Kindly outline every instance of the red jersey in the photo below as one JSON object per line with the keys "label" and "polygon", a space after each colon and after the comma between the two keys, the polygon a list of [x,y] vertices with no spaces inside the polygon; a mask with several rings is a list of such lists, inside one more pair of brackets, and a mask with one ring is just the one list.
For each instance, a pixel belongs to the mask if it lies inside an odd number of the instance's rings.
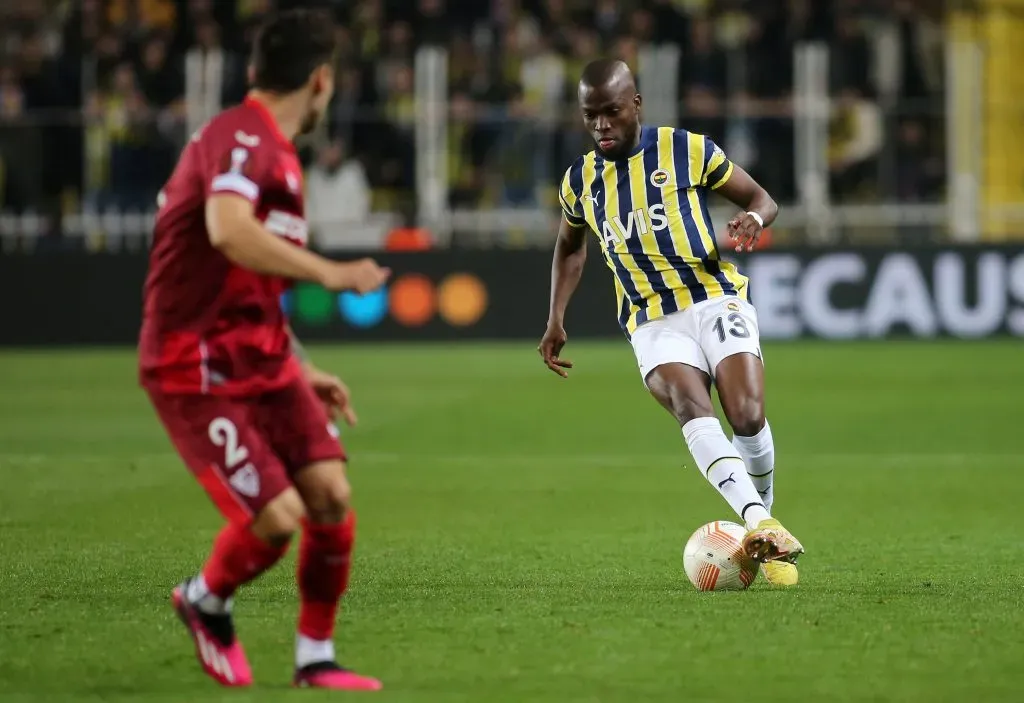
{"label": "red jersey", "polygon": [[281,278],[254,273],[233,264],[211,245],[205,223],[205,201],[215,193],[229,193],[252,201],[257,216],[269,231],[304,247],[308,236],[302,192],[302,171],[294,145],[281,132],[268,110],[259,102],[249,99],[243,105],[223,111],[193,136],[161,193],[144,292],[143,321],[140,336],[140,380],[143,386],[166,393],[207,394],[230,396],[255,395],[286,386],[302,372],[292,353],[286,320],[279,299],[291,282]]}

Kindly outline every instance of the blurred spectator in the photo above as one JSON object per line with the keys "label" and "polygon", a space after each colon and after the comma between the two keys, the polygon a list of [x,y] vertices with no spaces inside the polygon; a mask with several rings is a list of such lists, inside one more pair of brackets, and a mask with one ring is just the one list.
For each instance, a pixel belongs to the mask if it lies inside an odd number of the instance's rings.
{"label": "blurred spectator", "polygon": [[335,139],[320,151],[317,159],[308,172],[306,187],[307,220],[315,232],[340,228],[347,224],[365,222],[370,214],[371,194],[365,170],[359,160],[350,158],[343,140]]}
{"label": "blurred spectator", "polygon": [[535,177],[535,167],[533,154],[537,153],[537,128],[534,121],[535,113],[527,101],[521,87],[514,85],[508,97],[506,118],[500,129],[496,147],[496,175],[500,174],[498,186],[501,193],[500,204],[505,207],[531,206],[537,203],[535,194],[538,183]]}
{"label": "blurred spectator", "polygon": [[412,30],[409,24],[402,22],[397,22],[389,27],[380,55],[374,63],[376,79],[377,91],[381,93],[387,93],[394,78],[394,73],[402,68],[412,66],[414,59],[414,51]]}
{"label": "blurred spectator", "polygon": [[329,117],[329,134],[343,140],[350,145],[362,140],[356,138],[363,136],[364,130],[360,130],[358,126],[368,109],[363,82],[363,77],[358,68],[350,67],[343,67],[336,75],[335,95]]}
{"label": "blurred spectator", "polygon": [[875,182],[874,175],[877,170],[877,159],[883,143],[882,114],[876,102],[870,99],[854,86],[843,89],[836,103],[829,126],[829,152],[828,159],[833,192],[839,200],[848,200],[870,188]]}
{"label": "blurred spectator", "polygon": [[350,19],[350,23],[357,38],[357,55],[361,61],[370,61],[380,53],[384,41],[383,30],[384,32],[383,4],[382,0],[364,0],[355,5]]}
{"label": "blurred spectator", "polygon": [[913,119],[906,119],[899,125],[898,142],[896,153],[896,196],[900,202],[921,202],[936,199],[942,186],[944,164],[927,142],[927,135],[921,122]]}
{"label": "blurred spectator", "polygon": [[107,20],[111,26],[117,26],[132,39],[137,39],[156,30],[169,31],[174,27],[177,17],[177,9],[173,0],[106,0]]}
{"label": "blurred spectator", "polygon": [[484,134],[477,126],[478,110],[472,98],[464,92],[457,92],[449,99],[449,142],[448,165],[450,203],[453,207],[474,205],[478,202],[483,184],[480,168],[485,147],[483,142]]}
{"label": "blurred spectator", "polygon": [[93,97],[90,107],[94,121],[93,141],[98,156],[106,153],[108,159],[101,159],[101,173],[96,174],[101,185],[97,204],[100,208],[113,207],[123,211],[144,211],[150,209],[166,172],[157,171],[151,162],[156,142],[155,129],[152,112],[137,84],[137,79],[132,64],[124,61],[115,69],[109,89]]}
{"label": "blurred spectator", "polygon": [[379,151],[381,156],[379,175],[380,183],[386,191],[384,196],[389,206],[396,207],[413,198],[415,151],[414,130],[416,115],[416,105],[414,91],[414,75],[410,65],[399,65],[392,70],[383,99],[383,115],[387,123],[382,130],[374,130],[380,139]]}
{"label": "blurred spectator", "polygon": [[44,161],[38,157],[43,148],[40,128],[25,117],[26,96],[19,83],[16,74],[8,68],[0,74],[0,207],[20,213],[33,210],[38,211],[42,205],[44,193],[43,175]]}
{"label": "blurred spectator", "polygon": [[451,18],[446,16],[445,0],[417,0],[416,25],[416,45],[446,46],[449,42]]}
{"label": "blurred spectator", "polygon": [[184,92],[184,78],[181,66],[170,59],[168,41],[161,35],[153,35],[143,47],[138,68],[138,74],[141,91],[149,103],[160,108],[168,108],[181,99]]}
{"label": "blurred spectator", "polygon": [[538,184],[551,184],[554,180],[557,167],[553,160],[557,152],[554,148],[559,119],[561,114],[560,105],[564,95],[566,82],[565,63],[561,56],[555,52],[548,39],[541,35],[529,39],[526,44],[524,59],[521,66],[519,82],[522,87],[524,107],[534,119],[533,140],[534,166],[533,177]]}
{"label": "blurred spectator", "polygon": [[[241,100],[246,88],[246,56],[256,26],[270,10],[315,4],[331,8],[339,21],[336,90],[324,138],[310,171],[311,208],[321,192],[352,187],[361,172],[360,213],[380,209],[414,211],[418,129],[416,51],[427,45],[447,52],[449,202],[458,206],[552,207],[554,186],[570,161],[593,144],[581,128],[575,85],[584,64],[601,55],[619,56],[639,72],[660,71],[666,43],[679,46],[679,64],[663,67],[677,92],[658,109],[658,119],[707,134],[720,143],[783,203],[794,200],[794,45],[812,39],[830,46],[830,90],[834,100],[828,153],[833,191],[841,201],[869,193],[916,202],[940,199],[943,167],[942,22],[935,3],[915,0],[495,0],[0,0],[0,157],[6,208],[44,207],[64,190],[75,190],[97,205],[147,209],[187,136],[216,112]],[[323,204],[355,202],[355,197],[321,200]]]}
{"label": "blurred spectator", "polygon": [[841,12],[836,19],[836,27],[829,64],[831,85],[834,91],[851,87],[859,91],[867,90],[870,85],[870,77],[873,66],[871,50],[861,25],[853,15]]}
{"label": "blurred spectator", "polygon": [[690,21],[689,40],[682,46],[681,67],[680,76],[685,86],[698,86],[706,89],[717,97],[723,97],[726,87],[726,54],[717,43],[714,32],[714,25],[708,17],[697,17]]}
{"label": "blurred spectator", "polygon": [[708,135],[719,142],[723,142],[725,122],[724,98],[726,93],[726,55],[716,43],[713,23],[707,17],[697,17],[690,21],[690,41],[684,46],[681,58],[680,77],[681,81],[680,92],[684,107],[684,121],[687,129]]}
{"label": "blurred spectator", "polygon": [[597,0],[594,5],[590,26],[593,26],[605,42],[609,42],[619,34],[623,20],[621,3],[616,0]]}
{"label": "blurred spectator", "polygon": [[388,96],[386,110],[389,120],[405,138],[412,140],[416,109],[414,89],[414,76],[411,66],[405,62],[392,66],[387,78],[386,92]]}
{"label": "blurred spectator", "polygon": [[640,8],[633,11],[630,17],[629,34],[633,39],[642,44],[649,44],[654,43],[656,34],[654,26],[654,16],[650,11],[644,8]]}
{"label": "blurred spectator", "polygon": [[93,87],[105,87],[110,81],[115,67],[123,61],[127,54],[126,43],[115,30],[106,30],[99,37],[95,46],[93,57],[94,65],[94,76]]}
{"label": "blurred spectator", "polygon": [[185,106],[188,132],[193,132],[217,113],[226,105],[238,102],[245,93],[245,67],[240,57],[224,50],[221,42],[219,26],[211,19],[203,19],[196,25],[196,45],[185,55]]}

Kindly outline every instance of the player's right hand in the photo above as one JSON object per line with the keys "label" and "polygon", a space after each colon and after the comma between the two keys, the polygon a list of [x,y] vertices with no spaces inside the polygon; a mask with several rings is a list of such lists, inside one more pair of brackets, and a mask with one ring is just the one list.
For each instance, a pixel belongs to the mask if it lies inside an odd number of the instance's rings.
{"label": "player's right hand", "polygon": [[573,362],[558,357],[568,339],[563,326],[550,323],[540,343],[538,350],[546,366],[561,377],[566,378],[567,374],[566,369],[573,368]]}
{"label": "player's right hand", "polygon": [[320,282],[326,289],[334,291],[354,290],[360,293],[366,293],[380,288],[390,277],[391,269],[379,266],[373,259],[366,258],[350,262],[333,262]]}

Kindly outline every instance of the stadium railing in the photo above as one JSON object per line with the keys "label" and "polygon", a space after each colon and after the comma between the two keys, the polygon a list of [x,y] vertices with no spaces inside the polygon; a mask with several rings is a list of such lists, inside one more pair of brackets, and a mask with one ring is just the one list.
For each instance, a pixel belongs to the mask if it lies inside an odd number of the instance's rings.
{"label": "stadium railing", "polygon": [[[643,48],[638,59],[640,77],[655,75],[661,81],[645,117],[660,124],[676,124],[711,133],[737,162],[752,171],[776,197],[784,210],[772,233],[772,242],[782,245],[892,244],[905,245],[1019,238],[1024,232],[1024,201],[981,202],[983,162],[964,165],[964,155],[979,138],[972,131],[980,118],[963,107],[961,98],[980,102],[977,42],[950,40],[945,93],[915,102],[883,96],[869,100],[827,95],[828,47],[807,44],[794,49],[796,92],[792,101],[739,100],[742,86],[730,86],[729,99],[706,102],[699,117],[694,114],[692,98],[672,92],[673,78],[652,74],[653,68],[671,65],[671,47]],[[451,88],[445,49],[423,49],[416,55],[412,101],[348,115],[343,131],[351,135],[372,188],[370,213],[356,218],[321,221],[318,244],[328,248],[381,249],[389,232],[412,221],[427,226],[440,246],[533,248],[549,246],[559,218],[555,190],[567,163],[587,145],[573,103],[479,103]],[[0,247],[34,247],[42,241],[91,250],[145,247],[150,235],[156,184],[163,180],[186,131],[179,125],[168,127],[166,115],[154,114],[144,126],[154,133],[178,135],[173,147],[147,163],[151,193],[136,191],[126,200],[111,183],[113,176],[123,176],[111,153],[116,124],[89,113],[47,113],[0,120],[0,134],[18,143],[17,128],[49,129],[79,125],[83,187],[76,198],[46,193],[40,202],[20,202],[17,212],[0,200]],[[0,197],[9,196],[31,154],[1,151]],[[844,150],[863,157],[850,174],[829,171],[829,158]],[[75,168],[64,163],[65,154],[46,138],[47,169]],[[713,198],[712,218],[719,228],[733,213],[733,207]],[[846,141],[839,136],[844,119],[848,125]],[[50,175],[50,183],[74,180]],[[1020,104],[1006,100],[1003,111]]]}

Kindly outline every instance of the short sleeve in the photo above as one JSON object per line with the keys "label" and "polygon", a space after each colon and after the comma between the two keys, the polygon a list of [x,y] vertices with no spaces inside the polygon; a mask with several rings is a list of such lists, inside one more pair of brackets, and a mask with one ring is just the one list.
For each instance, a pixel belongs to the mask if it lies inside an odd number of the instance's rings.
{"label": "short sleeve", "polygon": [[705,153],[703,173],[701,184],[714,190],[725,184],[731,176],[734,168],[733,164],[726,156],[723,150],[711,138],[705,137]]}
{"label": "short sleeve", "polygon": [[261,143],[257,137],[249,137],[245,144],[237,133],[236,138],[228,142],[216,139],[211,135],[209,144],[204,144],[205,166],[204,180],[208,195],[219,193],[232,193],[242,196],[254,203],[258,201],[262,188],[272,170],[269,165],[273,162],[272,146]]}
{"label": "short sleeve", "polygon": [[[582,173],[578,164],[574,164],[566,172],[562,180],[559,192],[559,199],[563,214],[566,220],[570,224],[578,227],[586,224],[578,190],[582,190]],[[578,179],[579,185],[575,186]]]}

